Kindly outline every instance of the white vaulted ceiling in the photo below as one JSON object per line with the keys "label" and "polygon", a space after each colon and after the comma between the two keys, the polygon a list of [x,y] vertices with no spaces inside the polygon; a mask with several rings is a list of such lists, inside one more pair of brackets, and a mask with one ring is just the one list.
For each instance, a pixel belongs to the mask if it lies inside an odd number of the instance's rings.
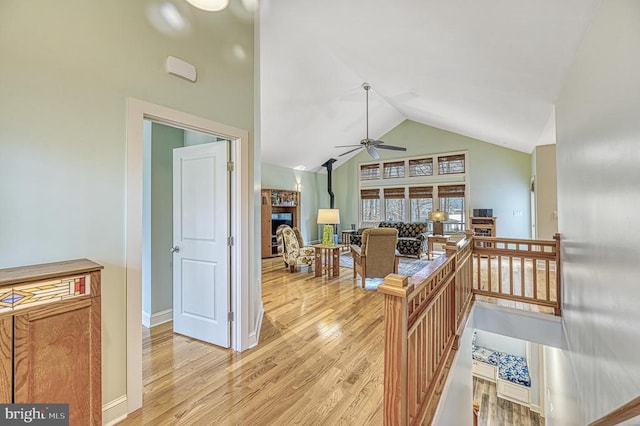
{"label": "white vaulted ceiling", "polygon": [[599,3],[594,0],[264,0],[261,4],[260,29],[261,144],[263,162],[292,168],[301,164],[314,171],[331,156],[343,160],[348,157],[337,157],[346,149],[336,149],[334,145],[357,144],[365,135],[365,95],[360,83],[367,81],[373,85],[370,95],[370,135],[376,139],[404,120],[408,119],[528,153],[541,141],[553,140],[553,105],[560,92],[565,75],[584,32]]}

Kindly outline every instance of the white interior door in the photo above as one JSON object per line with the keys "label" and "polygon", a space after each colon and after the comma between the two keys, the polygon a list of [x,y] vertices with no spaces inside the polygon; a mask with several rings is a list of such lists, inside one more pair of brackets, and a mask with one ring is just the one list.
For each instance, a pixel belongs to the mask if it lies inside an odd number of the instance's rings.
{"label": "white interior door", "polygon": [[229,229],[229,187],[227,165],[227,142],[219,142],[174,149],[173,156],[173,287],[173,310],[174,332],[224,347],[230,347],[230,322],[228,314],[230,310],[229,249],[228,243]]}

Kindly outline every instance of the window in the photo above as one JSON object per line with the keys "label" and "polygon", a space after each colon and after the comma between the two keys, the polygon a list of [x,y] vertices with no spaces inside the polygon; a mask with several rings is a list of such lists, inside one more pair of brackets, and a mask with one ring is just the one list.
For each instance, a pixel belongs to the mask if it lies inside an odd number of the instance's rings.
{"label": "window", "polygon": [[366,165],[360,165],[360,180],[373,180],[380,179],[380,164],[370,164]]}
{"label": "window", "polygon": [[384,163],[384,179],[401,178],[405,178],[405,165],[404,161],[398,161],[392,162]]}
{"label": "window", "polygon": [[359,220],[364,222],[389,221],[426,222],[431,232],[433,224],[428,218],[430,212],[437,210],[447,211],[449,219],[444,223],[444,232],[449,233],[465,232],[468,219],[466,209],[466,188],[469,184],[467,151],[454,151],[449,153],[419,154],[415,157],[397,158],[367,162],[359,165],[360,193],[360,215]]}
{"label": "window", "polygon": [[452,174],[465,173],[465,154],[460,154],[456,155],[440,156],[438,158],[438,174],[442,175],[445,174]]}
{"label": "window", "polygon": [[360,194],[361,202],[361,213],[362,221],[380,221],[381,216],[380,213],[380,198],[379,189],[362,189]]}
{"label": "window", "polygon": [[419,159],[415,159],[409,160],[409,177],[429,176],[433,176],[433,158],[423,158]]}
{"label": "window", "polygon": [[413,222],[428,222],[428,215],[433,209],[433,186],[421,186],[419,187],[409,187],[410,211],[410,220]]}
{"label": "window", "polygon": [[440,185],[438,187],[439,209],[448,213],[449,218],[444,224],[444,229],[445,233],[464,232],[466,228],[465,205],[465,185]]}
{"label": "window", "polygon": [[399,187],[397,188],[384,188],[385,208],[385,220],[395,222],[400,222],[404,221],[405,199],[405,187]]}

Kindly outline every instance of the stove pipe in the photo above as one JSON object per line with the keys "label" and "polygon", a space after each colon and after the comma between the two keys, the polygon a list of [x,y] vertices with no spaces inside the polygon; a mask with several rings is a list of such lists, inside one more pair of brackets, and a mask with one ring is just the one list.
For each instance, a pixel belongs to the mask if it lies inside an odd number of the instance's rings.
{"label": "stove pipe", "polygon": [[334,210],[334,194],[332,190],[332,164],[336,162],[338,160],[331,158],[321,165],[324,167],[326,167],[328,176],[328,191],[330,198],[330,208]]}

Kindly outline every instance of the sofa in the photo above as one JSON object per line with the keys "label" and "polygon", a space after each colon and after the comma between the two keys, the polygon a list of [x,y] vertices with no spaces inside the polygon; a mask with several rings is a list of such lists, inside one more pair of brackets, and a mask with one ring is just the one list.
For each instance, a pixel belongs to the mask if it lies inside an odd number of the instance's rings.
{"label": "sofa", "polygon": [[[426,254],[427,250],[427,234],[428,227],[426,222],[414,222],[410,223],[404,222],[380,222],[377,227],[382,228],[395,228],[398,232],[398,240],[396,248],[400,254],[415,256],[420,258],[422,254]],[[360,246],[362,241],[362,233],[366,228],[360,228],[355,235],[351,235],[351,244]]]}

